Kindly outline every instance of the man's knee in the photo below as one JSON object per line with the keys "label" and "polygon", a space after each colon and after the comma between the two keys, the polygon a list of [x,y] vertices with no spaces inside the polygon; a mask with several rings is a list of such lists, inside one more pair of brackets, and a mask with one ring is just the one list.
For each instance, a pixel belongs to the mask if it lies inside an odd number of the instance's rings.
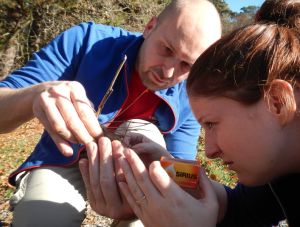
{"label": "man's knee", "polygon": [[13,219],[12,226],[15,227],[42,227],[40,226],[47,227],[53,227],[53,226],[57,227],[76,226],[80,227],[85,217],[85,208],[80,211],[74,207],[70,203],[64,202],[66,203],[61,203],[46,201],[41,201],[37,200],[35,201],[21,201],[15,208],[13,215]]}
{"label": "man's knee", "polygon": [[[69,167],[44,167],[36,169],[30,171],[25,180],[21,180],[14,196],[11,200],[13,204],[12,209],[14,211],[13,224],[14,227],[22,226],[80,226],[85,217],[86,197],[85,187],[78,168],[74,165]],[[22,191],[17,191],[22,188]]]}

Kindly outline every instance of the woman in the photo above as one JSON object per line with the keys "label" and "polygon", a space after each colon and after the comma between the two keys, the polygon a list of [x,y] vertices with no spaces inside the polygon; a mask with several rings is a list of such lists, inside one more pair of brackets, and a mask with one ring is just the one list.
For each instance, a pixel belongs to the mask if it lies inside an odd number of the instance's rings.
{"label": "woman", "polygon": [[[300,104],[300,0],[267,0],[257,13],[254,24],[238,29],[223,37],[204,52],[193,66],[187,81],[187,89],[190,103],[194,116],[205,130],[206,156],[210,158],[221,158],[228,168],[237,172],[240,182],[234,190],[210,182],[202,170],[199,185],[201,199],[197,200],[186,193],[173,182],[157,162],[153,162],[148,170],[134,152],[126,149],[122,152],[125,156],[118,159],[127,181],[118,184],[136,215],[147,226],[275,226],[280,220],[287,219],[290,227],[300,226],[299,208],[300,176],[300,118],[299,114]],[[155,148],[162,154],[163,150]]]}

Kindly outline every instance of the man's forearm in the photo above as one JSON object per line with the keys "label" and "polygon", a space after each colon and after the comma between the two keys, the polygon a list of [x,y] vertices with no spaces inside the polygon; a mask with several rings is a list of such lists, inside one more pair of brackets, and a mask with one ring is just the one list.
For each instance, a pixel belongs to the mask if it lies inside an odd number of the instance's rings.
{"label": "man's forearm", "polygon": [[42,85],[34,85],[29,87],[20,89],[0,88],[0,133],[7,133],[12,131],[16,129],[26,122],[34,117],[32,109],[32,106],[34,95],[41,86]]}

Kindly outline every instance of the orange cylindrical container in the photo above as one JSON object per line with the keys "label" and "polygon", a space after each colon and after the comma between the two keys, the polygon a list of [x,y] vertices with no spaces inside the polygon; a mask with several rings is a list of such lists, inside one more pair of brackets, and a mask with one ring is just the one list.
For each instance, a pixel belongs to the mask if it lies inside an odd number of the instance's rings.
{"label": "orange cylindrical container", "polygon": [[196,189],[198,184],[200,167],[196,161],[182,159],[165,157],[163,156],[160,161],[161,165],[166,171],[171,178],[181,187],[188,188]]}

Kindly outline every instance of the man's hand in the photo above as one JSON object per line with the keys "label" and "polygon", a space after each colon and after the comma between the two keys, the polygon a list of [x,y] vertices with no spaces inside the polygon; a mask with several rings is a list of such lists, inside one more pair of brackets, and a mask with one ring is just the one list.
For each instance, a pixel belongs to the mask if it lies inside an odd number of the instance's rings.
{"label": "man's hand", "polygon": [[103,137],[98,140],[98,149],[96,143],[92,142],[87,144],[86,148],[89,160],[85,159],[80,160],[79,165],[87,191],[87,195],[92,209],[101,215],[116,219],[127,219],[136,218],[124,195],[119,191],[118,182],[124,182],[125,178],[122,171],[119,166],[118,162],[118,158],[123,156],[123,147],[119,141],[113,141],[112,144],[108,138]]}
{"label": "man's hand", "polygon": [[[175,226],[202,226],[209,227],[216,226],[218,213],[218,201],[212,184],[206,176],[205,171],[201,169],[199,184],[199,191],[202,199],[197,200],[188,194],[177,185],[167,174],[158,161],[151,164],[148,172],[143,163],[135,153],[129,149],[125,149],[124,152],[125,158],[123,157],[119,158],[119,162],[128,183],[120,182],[119,185],[122,191],[125,195],[134,212],[144,225],[154,227]],[[141,201],[138,205],[137,201]]]}
{"label": "man's hand", "polygon": [[46,82],[38,86],[33,99],[33,114],[38,118],[54,141],[60,151],[67,157],[73,155],[73,150],[68,142],[86,144],[92,141],[98,140],[102,136],[102,132],[101,128],[88,99],[84,88],[80,83],[73,81],[70,82],[66,81],[57,81],[53,82]]}
{"label": "man's hand", "polygon": [[127,133],[124,139],[124,143],[128,144],[138,155],[139,157],[147,168],[148,170],[149,165],[154,161],[159,161],[162,156],[171,157],[173,156],[164,148],[164,147],[157,143],[153,141],[144,135],[139,133],[129,132],[131,133]]}

